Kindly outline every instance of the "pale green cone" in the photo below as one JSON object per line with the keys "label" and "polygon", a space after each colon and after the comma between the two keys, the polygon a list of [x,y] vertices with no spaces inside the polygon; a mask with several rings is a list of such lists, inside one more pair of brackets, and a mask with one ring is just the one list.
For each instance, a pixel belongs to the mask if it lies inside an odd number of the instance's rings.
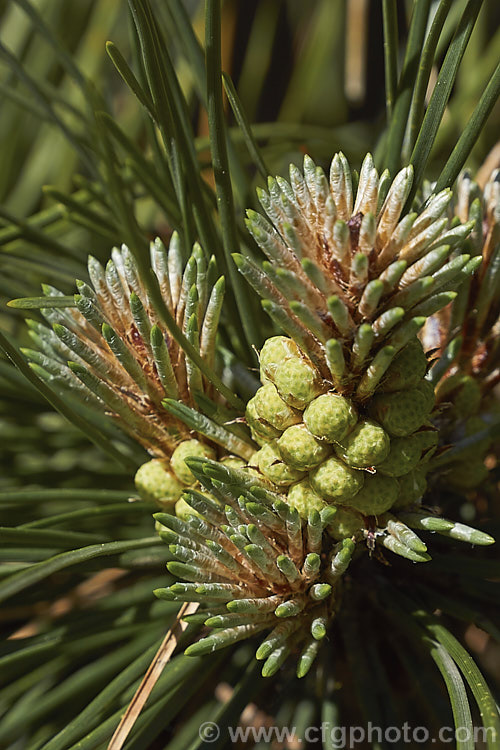
{"label": "pale green cone", "polygon": [[287,495],[287,503],[296,509],[304,520],[307,520],[311,511],[315,510],[319,512],[329,504],[318,493],[314,491],[308,479],[304,479],[290,486]]}
{"label": "pale green cone", "polygon": [[249,402],[254,404],[255,413],[260,420],[263,420],[278,431],[282,431],[291,426],[301,422],[301,416],[300,412],[288,405],[280,396],[273,383],[268,382],[258,389],[253,399]]}
{"label": "pale green cone", "polygon": [[317,370],[312,364],[303,358],[290,358],[279,365],[276,369],[273,380],[277,390],[283,400],[291,406],[300,409],[304,409],[314,398],[320,394],[323,388],[322,383]]}
{"label": "pale green cone", "polygon": [[427,360],[421,342],[416,338],[409,343],[397,354],[382,380],[378,389],[381,392],[390,392],[397,391],[417,386],[426,374],[427,364]]}
{"label": "pale green cone", "polygon": [[283,461],[277,442],[278,441],[274,441],[262,447],[256,456],[258,462],[258,466],[263,475],[272,482],[280,486],[287,486],[300,479],[304,476],[305,471],[300,471],[289,466]]}
{"label": "pale green cone", "polygon": [[259,357],[261,373],[265,378],[273,380],[277,368],[281,364],[291,358],[295,358],[300,357],[300,350],[293,340],[284,336],[275,336],[267,339],[260,353]]}
{"label": "pale green cone", "polygon": [[340,458],[350,466],[356,468],[365,468],[377,466],[388,456],[390,448],[390,441],[389,437],[383,428],[378,424],[372,420],[360,420],[339,446],[335,446],[335,451]]}
{"label": "pale green cone", "polygon": [[353,469],[348,466],[340,459],[332,456],[325,461],[310,473],[310,479],[311,485],[316,492],[323,497],[339,504],[349,504],[353,497],[359,492],[363,485],[365,478],[365,473],[359,470]]}
{"label": "pale green cone", "polygon": [[185,520],[192,516],[202,517],[198,512],[187,503],[182,496],[175,504],[175,514],[179,519]]}
{"label": "pale green cone", "polygon": [[[254,438],[262,447],[251,463],[257,466],[260,475],[278,487],[289,487],[287,501],[299,510],[303,517],[325,504],[353,506],[359,532],[365,528],[361,515],[380,515],[392,507],[401,494],[398,479],[408,477],[403,484],[405,495],[401,502],[411,505],[422,493],[424,474],[412,472],[435,445],[435,430],[424,428],[420,433],[414,432],[426,423],[434,404],[434,392],[431,383],[423,379],[428,365],[421,346],[417,339],[412,340],[393,361],[386,379],[389,385],[407,383],[403,390],[377,393],[368,403],[368,410],[376,419],[363,418],[358,421],[357,410],[351,400],[333,390],[313,396],[316,390],[324,387],[324,382],[318,370],[296,344],[289,345],[286,337],[274,337],[264,344],[261,355],[263,374],[272,376],[257,392],[247,405],[246,417]],[[329,456],[331,444],[337,456]],[[364,469],[376,470],[375,476]],[[288,403],[293,397],[294,407]]]}
{"label": "pale green cone", "polygon": [[365,515],[379,515],[387,511],[392,507],[398,496],[400,489],[399,482],[395,478],[379,474],[372,474],[366,473],[363,486],[350,501],[350,505]]}
{"label": "pale green cone", "polygon": [[236,456],[231,455],[229,456],[225,456],[220,459],[221,464],[230,468],[239,469],[244,469],[248,464],[242,459]]}
{"label": "pale green cone", "polygon": [[422,442],[417,433],[406,437],[392,438],[390,442],[390,449],[386,458],[377,465],[377,472],[385,474],[389,476],[398,477],[406,474],[416,467],[422,455]]}
{"label": "pale green cone", "polygon": [[171,465],[177,478],[186,485],[191,485],[195,483],[196,479],[185,462],[185,459],[191,457],[199,457],[215,459],[216,454],[213,448],[195,439],[184,441],[177,446],[172,455],[171,460]]}
{"label": "pale green cone", "polygon": [[[263,444],[278,437],[281,434],[279,430],[274,427],[266,421],[262,419],[257,409],[256,396],[248,402],[245,413],[246,421],[251,430],[252,436],[259,444]],[[268,384],[273,388],[272,384]]]}
{"label": "pale green cone", "polygon": [[304,412],[303,419],[310,432],[317,437],[333,443],[342,441],[355,425],[357,420],[356,409],[350,401],[341,395],[330,392],[319,396],[308,405]]}
{"label": "pale green cone", "polygon": [[422,460],[428,460],[434,453],[439,441],[439,435],[438,431],[428,424],[424,424],[423,428],[418,431],[411,436],[416,442],[417,440],[422,453]]}
{"label": "pale green cone", "polygon": [[168,462],[158,459],[153,459],[143,464],[137,471],[134,479],[135,485],[142,499],[157,502],[163,509],[171,511],[182,493],[184,486],[173,473],[168,470]]}
{"label": "pale green cone", "polygon": [[354,536],[364,529],[363,521],[359,513],[347,507],[338,507],[334,518],[327,528],[328,534],[337,541]]}
{"label": "pale green cone", "polygon": [[319,442],[309,431],[304,423],[287,428],[277,442],[278,447],[283,460],[293,468],[303,471],[312,469],[323,461],[332,450],[328,444]]}
{"label": "pale green cone", "polygon": [[384,428],[391,436],[400,437],[409,435],[421,427],[429,416],[433,406],[433,397],[429,390],[433,386],[429,385],[415,387],[404,391],[378,394],[374,396],[370,405],[370,413]]}

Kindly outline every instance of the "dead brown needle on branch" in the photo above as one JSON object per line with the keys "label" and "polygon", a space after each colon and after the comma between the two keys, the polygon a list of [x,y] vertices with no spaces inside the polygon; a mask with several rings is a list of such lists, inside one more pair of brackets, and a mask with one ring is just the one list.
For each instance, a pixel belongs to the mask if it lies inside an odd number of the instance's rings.
{"label": "dead brown needle on branch", "polygon": [[184,603],[180,609],[173,625],[167,633],[129,705],[109,743],[108,750],[121,750],[126,740],[164,668],[170,659],[177,645],[180,636],[187,627],[188,623],[184,622],[182,618],[195,612],[199,605],[195,602]]}

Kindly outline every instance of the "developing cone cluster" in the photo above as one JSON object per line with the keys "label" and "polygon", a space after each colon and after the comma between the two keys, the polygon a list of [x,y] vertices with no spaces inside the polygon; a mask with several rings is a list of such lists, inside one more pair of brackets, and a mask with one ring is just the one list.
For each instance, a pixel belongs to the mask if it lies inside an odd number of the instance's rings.
{"label": "developing cone cluster", "polygon": [[[165,311],[159,311],[140,274],[133,256],[127,247],[115,248],[105,270],[92,255],[87,263],[91,285],[79,280],[73,306],[65,309],[50,303],[62,295],[60,291],[46,284],[43,289],[47,299],[47,307],[40,310],[51,327],[29,320],[30,334],[39,350],[23,349],[32,368],[44,379],[76,394],[99,413],[104,412],[124,430],[138,441],[155,457],[140,468],[136,476],[136,485],[143,498],[157,501],[163,509],[172,511],[176,505],[183,511],[182,491],[197,481],[183,460],[188,456],[216,457],[214,445],[221,441],[225,449],[247,458],[254,452],[250,441],[214,426],[207,440],[202,433],[193,438],[190,417],[197,417],[196,398],[210,408],[214,387],[178,343],[179,333],[193,346],[201,361],[210,368],[214,365],[216,333],[224,295],[224,278],[218,278],[214,258],[207,261],[200,247],[196,244],[189,259],[184,263],[178,235],[174,232],[167,250],[159,239],[151,244],[151,264]],[[164,324],[165,312],[171,328]],[[179,414],[178,401],[185,410]]]}
{"label": "developing cone cluster", "polygon": [[416,338],[404,347],[389,367],[376,395],[367,402],[356,406],[353,401],[332,389],[307,356],[291,339],[279,336],[267,340],[261,352],[260,359],[262,386],[248,404],[246,414],[254,439],[262,446],[252,459],[252,464],[287,497],[287,501],[306,519],[310,510],[321,510],[331,503],[340,510],[327,530],[335,539],[343,538],[368,528],[368,516],[379,516],[393,508],[409,507],[420,498],[425,490],[426,463],[437,441],[437,433],[427,422],[434,404],[433,386],[424,379],[427,363],[421,344]]}
{"label": "developing cone cluster", "polygon": [[296,509],[287,504],[281,495],[270,491],[266,483],[250,473],[227,462],[216,462],[199,458],[188,460],[189,466],[199,480],[204,494],[193,488],[184,493],[186,507],[191,510],[182,518],[163,513],[156,514],[160,536],[169,544],[171,555],[177,559],[167,564],[169,571],[183,581],[154,592],[159,598],[171,601],[200,601],[200,610],[188,619],[212,627],[214,632],[188,647],[185,653],[195,655],[211,652],[264,631],[269,632],[256,650],[256,658],[264,661],[262,675],[272,676],[291,653],[297,654],[297,675],[302,678],[309,670],[327,633],[327,626],[340,603],[341,577],[350,562],[356,544],[350,538],[324,548],[324,531],[335,515],[335,508],[325,507],[319,512],[313,509],[304,523]]}
{"label": "developing cone cluster", "polygon": [[[267,632],[256,651],[256,658],[263,661],[262,675],[272,676],[290,655],[295,656],[297,677],[304,677],[311,667],[341,602],[344,576],[354,556],[362,552],[363,546],[357,543],[357,528],[340,530],[341,540],[332,540],[331,528],[339,529],[338,519],[346,511],[334,504],[322,503],[320,508],[309,507],[304,519],[304,505],[298,510],[277,485],[274,492],[267,480],[240,461],[237,468],[234,459],[216,462],[205,458],[187,458],[188,466],[199,481],[202,492],[193,487],[183,493],[187,511],[182,518],[168,513],[155,513],[160,535],[168,545],[173,559],[166,567],[180,581],[154,592],[161,600],[199,602],[199,611],[186,619],[210,627],[213,631],[185,649],[187,654],[199,655],[216,651],[241,640]],[[381,515],[385,531],[380,533],[381,544],[388,550],[416,562],[430,560],[424,543],[414,530],[426,530],[477,544],[489,544],[494,541],[486,534],[459,523],[437,517],[417,508]]]}
{"label": "developing cone cluster", "polygon": [[447,215],[452,196],[450,189],[429,197],[421,213],[402,214],[412,183],[412,168],[402,169],[391,184],[386,173],[379,177],[369,154],[362,164],[356,195],[353,188],[353,176],[342,153],[332,159],[329,178],[306,156],[303,176],[295,165],[290,168],[290,183],[281,178],[269,179],[269,192],[259,191],[259,198],[272,224],[255,212],[248,212],[248,228],[268,259],[260,266],[238,255],[236,261],[241,271],[263,298],[263,307],[291,338],[276,337],[266,342],[260,356],[262,386],[247,406],[246,417],[253,436],[261,447],[251,463],[287,496],[287,500],[306,517],[309,509],[331,504],[337,506],[336,520],[328,530],[336,538],[364,532],[375,523],[385,528],[383,513],[416,504],[425,492],[427,467],[439,439],[430,418],[434,405],[434,387],[427,377],[427,359],[417,335],[428,318],[454,301],[460,287],[477,269],[482,259],[459,251],[475,222],[451,223]]}

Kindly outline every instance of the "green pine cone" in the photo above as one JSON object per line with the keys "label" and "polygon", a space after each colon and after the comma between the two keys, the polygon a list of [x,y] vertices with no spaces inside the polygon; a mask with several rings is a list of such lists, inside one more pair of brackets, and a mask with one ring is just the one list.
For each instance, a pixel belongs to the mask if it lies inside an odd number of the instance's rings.
{"label": "green pine cone", "polygon": [[277,390],[284,401],[291,406],[299,409],[303,409],[317,396],[321,393],[322,387],[321,379],[317,370],[312,363],[304,358],[290,358],[279,365],[276,369],[273,380]]}
{"label": "green pine cone", "polygon": [[293,425],[301,422],[301,416],[299,412],[291,407],[282,399],[272,382],[268,382],[258,389],[255,395],[248,404],[253,403],[257,417],[270,425],[278,431],[282,431]]}
{"label": "green pine cone", "polygon": [[165,511],[172,511],[184,488],[184,486],[172,472],[168,471],[164,461],[157,459],[153,459],[140,466],[136,473],[134,481],[137,489],[142,499],[149,501],[156,501]]}
{"label": "green pine cone", "polygon": [[221,464],[230,468],[239,469],[243,469],[247,467],[247,463],[242,459],[236,456],[231,455],[221,458],[219,462],[222,463]]}
{"label": "green pine cone", "polygon": [[356,409],[350,401],[341,395],[330,392],[319,396],[308,405],[304,412],[303,419],[310,432],[318,438],[334,443],[342,441],[355,425],[357,420]]}
{"label": "green pine cone", "polygon": [[[251,431],[252,437],[258,444],[264,444],[271,440],[278,437],[281,433],[267,421],[261,417],[257,407],[256,396],[255,396],[247,403],[245,414],[246,421]],[[272,384],[268,384],[273,388]]]}
{"label": "green pine cone", "polygon": [[288,491],[287,496],[287,500],[288,504],[295,508],[303,519],[307,520],[309,513],[313,510],[320,511],[329,504],[312,488],[308,479],[306,478],[292,485]]}
{"label": "green pine cone", "polygon": [[216,455],[215,451],[210,447],[195,439],[182,441],[174,451],[171,458],[171,466],[177,478],[186,485],[191,485],[195,483],[196,479],[185,462],[185,459],[191,457],[198,457],[215,459]]}
{"label": "green pine cone", "polygon": [[328,456],[331,451],[330,446],[317,440],[309,431],[304,423],[287,428],[277,442],[281,456],[285,462],[293,468],[303,471],[312,469],[323,461]]}
{"label": "green pine cone", "polygon": [[413,470],[417,465],[420,460],[422,453],[422,442],[418,436],[419,432],[407,437],[392,438],[390,442],[390,449],[388,455],[382,462],[377,465],[377,471],[389,476],[400,477]]}
{"label": "green pine cone", "polygon": [[349,508],[338,507],[334,518],[327,528],[328,533],[334,540],[339,541],[354,536],[364,529],[363,521],[359,513]]}
{"label": "green pine cone", "polygon": [[275,372],[279,365],[291,358],[300,358],[300,350],[293,340],[284,336],[275,336],[266,340],[259,356],[262,382],[274,379]]}
{"label": "green pine cone", "polygon": [[424,378],[428,365],[422,346],[416,338],[406,345],[393,360],[379,388],[371,399],[359,406],[362,416],[368,412],[372,418],[361,416],[359,420],[355,401],[333,390],[322,392],[325,384],[318,369],[295,343],[283,336],[276,336],[266,341],[261,352],[261,371],[264,383],[247,405],[246,418],[254,438],[261,447],[252,460],[253,470],[280,489],[288,487],[287,500],[306,519],[311,510],[319,510],[327,505],[342,507],[350,515],[348,524],[338,523],[338,529],[349,526],[349,533],[363,532],[366,528],[362,515],[381,515],[399,502],[402,507],[414,504],[426,490],[425,473],[417,467],[432,455],[437,443],[437,431],[425,426],[434,405],[433,385]]}
{"label": "green pine cone", "polygon": [[393,392],[417,386],[424,377],[427,369],[427,360],[422,345],[419,340],[415,339],[409,343],[397,354],[389,368],[380,385],[378,390],[381,392]]}
{"label": "green pine cone", "polygon": [[424,424],[424,428],[413,434],[412,438],[417,441],[421,451],[422,451],[422,460],[428,460],[434,453],[439,441],[439,432],[431,427],[429,428]]}
{"label": "green pine cone", "polygon": [[390,441],[389,437],[383,428],[378,424],[372,420],[360,420],[354,428],[344,440],[341,445],[335,448],[337,455],[350,466],[356,468],[365,468],[377,466],[381,462],[388,456],[390,448]]}
{"label": "green pine cone", "polygon": [[351,500],[362,488],[365,478],[365,473],[359,470],[351,468],[338,458],[332,456],[325,461],[310,473],[311,486],[320,496],[339,504],[351,504]]}
{"label": "green pine cone", "polygon": [[365,515],[378,515],[387,511],[392,507],[398,496],[400,489],[399,482],[395,478],[380,474],[371,474],[367,473],[362,487],[356,495],[351,500],[349,504],[354,508]]}
{"label": "green pine cone", "polygon": [[187,520],[190,516],[194,516],[201,517],[201,515],[186,502],[182,496],[175,504],[175,515],[179,518],[183,520]]}
{"label": "green pine cone", "polygon": [[426,381],[422,381],[427,385],[422,385],[403,391],[378,394],[373,397],[370,407],[370,413],[384,428],[391,436],[398,437],[408,436],[420,428],[427,419],[434,405],[434,397],[428,388],[432,389],[432,385]]}
{"label": "green pine cone", "polygon": [[278,486],[287,486],[300,479],[304,476],[304,472],[293,468],[283,461],[278,445],[277,441],[272,441],[261,448],[256,457],[259,469],[265,477]]}

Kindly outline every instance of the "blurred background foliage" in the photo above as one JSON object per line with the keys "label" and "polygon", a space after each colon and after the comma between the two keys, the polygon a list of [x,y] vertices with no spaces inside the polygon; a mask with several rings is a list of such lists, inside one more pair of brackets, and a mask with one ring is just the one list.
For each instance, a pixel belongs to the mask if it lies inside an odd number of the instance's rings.
{"label": "blurred background foliage", "polygon": [[[51,408],[41,394],[5,357],[0,362],[0,526],[22,526],[22,535],[0,532],[0,593],[9,600],[0,617],[2,633],[14,638],[2,654],[0,710],[5,713],[0,731],[0,747],[53,749],[104,747],[151,658],[177,606],[151,599],[152,588],[167,585],[164,564],[168,554],[153,535],[150,506],[124,502],[133,492],[133,472],[146,455],[99,416],[88,418],[87,434]],[[30,345],[23,311],[5,307],[8,299],[38,295],[41,283],[53,284],[66,294],[74,293],[74,278],[87,279],[86,262],[89,252],[105,263],[111,247],[126,240],[134,228],[116,208],[116,184],[145,236],[168,238],[173,227],[184,227],[181,204],[176,203],[157,127],[120,77],[104,46],[109,39],[142,81],[146,79],[134,25],[124,0],[4,0],[0,2],[0,327],[17,347]],[[300,163],[305,152],[324,166],[340,148],[355,167],[369,150],[384,167],[386,112],[382,3],[377,0],[244,0],[224,0],[222,20],[222,66],[232,79],[269,174],[286,174],[290,162]],[[305,699],[295,685],[263,686],[245,645],[222,664],[221,653],[203,661],[179,656],[165,673],[127,748],[165,747],[167,740],[151,745],[197,689],[196,711],[168,747],[196,747],[196,727],[217,713],[229,724],[259,690],[274,693],[275,720],[308,726],[317,709],[313,693]],[[425,650],[394,639],[378,626],[387,606],[396,606],[379,571],[380,603],[353,625],[356,608],[365,608],[364,591],[353,592],[342,633],[346,643],[365,643],[364,651],[350,650],[352,663],[335,654],[339,683],[344,683],[343,722],[355,721],[357,701],[367,716],[398,724],[403,708],[384,703],[384,679],[400,685],[415,680],[414,665]],[[213,200],[205,89],[203,3],[196,0],[151,2],[185,98],[187,117],[209,202]],[[500,3],[484,0],[425,170],[428,178],[437,179],[498,63],[500,48]],[[495,606],[493,583],[475,579],[493,566],[492,555],[478,556],[461,585],[475,593],[482,631],[467,629],[468,643],[491,675],[499,673],[500,652],[483,633],[498,633],[492,621]],[[254,187],[265,183],[229,105],[230,142],[229,157],[240,241],[254,253],[243,227],[244,208],[257,206]],[[429,709],[436,723],[445,699],[433,682],[432,667],[422,666],[418,676],[424,688],[404,697],[414,708],[415,723]],[[499,136],[500,110],[497,102],[467,161],[473,172],[480,168]],[[431,75],[431,87],[466,3],[459,0],[450,6],[438,43]],[[413,2],[395,2],[401,66]],[[335,684],[323,684],[322,717],[336,721]],[[455,578],[443,555],[435,561],[442,574],[440,607]],[[389,648],[395,660],[387,675],[377,654]],[[87,420],[84,407],[67,396],[72,412]],[[219,694],[212,695],[214,670],[218,669]],[[267,319],[258,330],[262,341],[270,330]],[[104,154],[111,141],[114,162],[110,165]],[[97,446],[88,439],[94,429],[102,440]],[[235,342],[239,333],[228,325],[228,337]],[[33,576],[7,581],[13,572]],[[500,160],[497,152],[488,163],[492,169]],[[388,576],[398,581],[399,563]],[[487,531],[498,532],[498,522],[491,522]],[[428,9],[434,13],[439,3],[428,2]],[[114,121],[94,115],[106,111]],[[114,457],[103,451],[106,440]],[[41,321],[37,308],[29,316]]]}

